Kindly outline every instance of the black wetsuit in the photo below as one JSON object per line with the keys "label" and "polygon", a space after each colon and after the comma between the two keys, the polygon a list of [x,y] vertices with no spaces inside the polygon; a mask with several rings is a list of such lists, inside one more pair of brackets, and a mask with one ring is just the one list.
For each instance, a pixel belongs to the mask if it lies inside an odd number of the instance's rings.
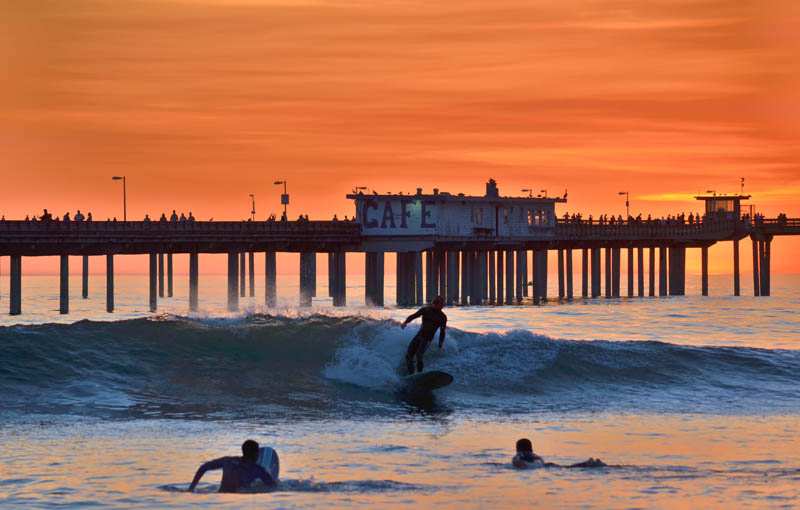
{"label": "black wetsuit", "polygon": [[422,324],[419,331],[409,344],[406,355],[406,362],[408,373],[415,374],[414,359],[416,356],[416,372],[422,372],[423,368],[423,357],[438,328],[440,330],[439,347],[443,345],[444,341],[447,318],[443,312],[432,306],[424,306],[406,319],[407,323],[419,317],[422,317]]}

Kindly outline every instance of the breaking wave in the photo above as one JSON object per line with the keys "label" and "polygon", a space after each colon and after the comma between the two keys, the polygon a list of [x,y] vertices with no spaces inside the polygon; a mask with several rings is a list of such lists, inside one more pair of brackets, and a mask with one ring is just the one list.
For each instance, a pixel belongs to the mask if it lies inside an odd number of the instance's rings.
{"label": "breaking wave", "polygon": [[[254,315],[235,319],[194,319],[175,317],[107,322],[82,321],[67,325],[51,324],[0,328],[0,408],[21,413],[67,413],[72,414],[173,417],[287,416],[310,417],[396,412],[399,402],[395,391],[402,377],[397,373],[413,330],[401,330],[396,322],[357,316],[337,317],[314,315],[303,317]],[[480,334],[450,329],[443,353],[432,345],[426,358],[427,367],[453,373],[456,382],[438,394],[448,406],[491,412],[634,410],[675,412],[754,413],[800,410],[800,351],[728,347],[683,346],[657,342],[570,341],[554,339],[519,330],[500,334]]]}

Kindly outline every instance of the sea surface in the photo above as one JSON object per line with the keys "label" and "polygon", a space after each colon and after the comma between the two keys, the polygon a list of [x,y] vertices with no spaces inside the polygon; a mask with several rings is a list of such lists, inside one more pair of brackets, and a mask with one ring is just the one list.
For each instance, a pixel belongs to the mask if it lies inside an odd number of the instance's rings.
{"label": "sea surface", "polygon": [[[333,309],[322,277],[312,309],[297,309],[298,276],[279,277],[280,307],[265,310],[260,274],[253,297],[243,297],[239,313],[225,312],[225,276],[201,275],[200,313],[188,314],[186,275],[176,275],[175,297],[160,300],[158,314],[147,313],[146,276],[124,275],[116,279],[117,312],[105,314],[104,276],[91,276],[90,299],[80,299],[79,278],[72,278],[71,315],[58,315],[58,276],[25,276],[22,317],[0,315],[0,508],[324,508],[328,507],[565,508],[800,508],[800,276],[773,275],[773,297],[754,298],[743,274],[743,297],[732,297],[730,276],[711,277],[711,297],[699,297],[697,276],[688,276],[686,297],[600,299],[517,306],[447,308],[449,326],[444,350],[432,346],[426,357],[427,368],[448,371],[456,381],[430,398],[409,398],[398,391],[403,353],[416,328],[398,326],[413,309],[363,307],[363,278],[349,276],[347,309]],[[196,493],[184,492],[199,463],[218,456],[236,454],[247,437],[274,447],[281,456],[281,482],[274,490],[218,495],[219,472],[208,472]],[[531,437],[535,451],[551,462],[568,464],[599,456],[608,468],[515,470],[509,464],[519,437]],[[0,282],[0,310],[8,310],[7,279]],[[387,303],[393,303],[393,281],[387,276]]]}

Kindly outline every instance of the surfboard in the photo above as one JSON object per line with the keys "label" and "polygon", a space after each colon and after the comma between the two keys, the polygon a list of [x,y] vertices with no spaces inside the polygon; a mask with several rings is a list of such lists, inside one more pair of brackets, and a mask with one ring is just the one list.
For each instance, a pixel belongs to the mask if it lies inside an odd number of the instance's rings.
{"label": "surfboard", "polygon": [[257,464],[264,468],[267,473],[269,473],[273,480],[277,483],[279,479],[279,473],[280,467],[278,453],[270,447],[260,447]]}
{"label": "surfboard", "polygon": [[416,392],[429,392],[447,386],[452,383],[454,379],[452,375],[442,371],[428,371],[407,376],[403,378],[404,387],[407,391]]}

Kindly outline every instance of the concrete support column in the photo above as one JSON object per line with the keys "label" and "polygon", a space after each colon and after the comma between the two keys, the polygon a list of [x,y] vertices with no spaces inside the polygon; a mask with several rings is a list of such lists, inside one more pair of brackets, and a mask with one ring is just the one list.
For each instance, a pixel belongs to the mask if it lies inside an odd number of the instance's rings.
{"label": "concrete support column", "polygon": [[608,298],[612,297],[612,260],[613,256],[610,247],[606,247],[605,250],[605,297]]}
{"label": "concrete support column", "polygon": [[227,303],[229,311],[237,311],[239,302],[238,276],[239,270],[238,264],[239,262],[239,255],[235,252],[228,252],[228,288]]}
{"label": "concrete support column", "polygon": [[497,288],[495,305],[502,305],[504,301],[504,280],[505,276],[504,267],[504,256],[503,251],[496,251],[496,280]]}
{"label": "concrete support column", "polygon": [[368,306],[384,306],[383,280],[384,262],[384,252],[367,252],[365,255],[365,262],[366,266],[365,275],[365,301]]}
{"label": "concrete support column", "polygon": [[506,298],[505,300],[506,304],[513,304],[514,298],[515,269],[514,254],[514,250],[506,250],[505,254],[506,262]]}
{"label": "concrete support column", "polygon": [[649,270],[648,291],[648,295],[651,297],[655,296],[655,258],[656,248],[652,246],[649,249]]}
{"label": "concrete support column", "polygon": [[82,259],[82,299],[88,299],[88,286],[89,262],[89,256],[83,254]]}
{"label": "concrete support column", "polygon": [[150,312],[155,312],[157,309],[157,271],[158,267],[157,260],[157,253],[149,253],[149,308]]}
{"label": "concrete support column", "polygon": [[435,259],[437,263],[437,271],[439,279],[438,282],[438,290],[437,295],[442,296],[442,297],[446,296],[447,286],[447,268],[445,250],[437,250],[436,254]]}
{"label": "concrete support column", "polygon": [[311,297],[317,297],[317,259],[316,252],[312,252],[312,254],[309,260],[310,265],[309,282],[310,287]]}
{"label": "concrete support column", "polygon": [[418,306],[420,306],[424,303],[423,294],[423,275],[422,252],[414,252],[414,269],[415,301]]}
{"label": "concrete support column", "polygon": [[685,252],[686,248],[683,246],[674,246],[669,248],[669,274],[668,278],[669,284],[669,295],[676,296],[684,295],[685,279]]}
{"label": "concrete support column", "polygon": [[461,276],[460,280],[461,284],[460,293],[460,299],[461,305],[469,305],[470,285],[470,261],[471,257],[470,252],[466,250],[462,250],[460,254],[461,264]]}
{"label": "concrete support column", "polygon": [[255,259],[254,252],[250,251],[248,255],[249,282],[249,297],[255,297]]}
{"label": "concrete support column", "polygon": [[265,254],[265,303],[267,307],[275,307],[277,304],[277,285],[276,278],[277,274],[276,267],[276,251],[267,251]]}
{"label": "concrete support column", "polygon": [[628,252],[627,259],[627,280],[628,288],[627,297],[634,297],[634,247],[628,247],[627,252]]}
{"label": "concrete support column", "polygon": [[703,296],[708,296],[708,247],[704,246],[701,249],[701,292]]}
{"label": "concrete support column", "polygon": [[644,247],[639,246],[637,250],[637,269],[638,297],[644,297]]}
{"label": "concrete support column", "polygon": [[566,268],[567,290],[567,299],[572,300],[574,296],[573,287],[573,256],[572,249],[568,248],[566,251]]}
{"label": "concrete support column", "polygon": [[60,314],[69,314],[69,255],[60,255],[60,289],[59,310]]}
{"label": "concrete support column", "polygon": [[760,260],[760,296],[770,296],[771,292],[770,285],[771,246],[771,238],[768,237],[764,240],[760,241],[760,251],[761,255]]}
{"label": "concrete support column", "polygon": [[667,281],[667,247],[663,246],[658,247],[659,255],[659,296],[666,296],[668,292]]}
{"label": "concrete support column", "polygon": [[621,247],[612,247],[612,297],[616,298],[620,297],[621,281]]}
{"label": "concrete support column", "polygon": [[480,283],[479,251],[472,251],[470,259],[470,278],[469,276],[470,284],[470,305],[481,305],[480,292]]}
{"label": "concrete support column", "polygon": [[496,304],[497,297],[496,258],[494,249],[488,252],[488,299],[490,304]]}
{"label": "concrete support column", "polygon": [[[300,281],[299,304],[302,307],[308,307],[312,305],[313,289],[313,260],[315,257],[315,252],[300,252]],[[336,283],[334,279],[334,296],[336,291]],[[334,254],[334,266],[336,266],[336,254]]]}
{"label": "concrete support column", "polygon": [[21,297],[22,291],[21,282],[22,268],[20,255],[11,255],[10,260],[10,315],[21,315]]}
{"label": "concrete support column", "polygon": [[547,301],[548,297],[548,266],[549,268],[548,259],[548,255],[549,251],[545,248],[546,249],[540,250],[541,256],[540,254],[541,260],[540,259],[541,267],[541,286],[539,287],[541,290],[541,296],[542,301]]}
{"label": "concrete support column", "polygon": [[597,247],[593,247],[591,250],[591,297],[596,298],[600,296],[601,292],[601,248]]}
{"label": "concrete support column", "polygon": [[524,266],[526,262],[524,250],[516,250],[515,255],[516,258],[515,263],[516,268],[515,275],[515,292],[514,296],[517,303],[521,303],[523,298],[523,287],[528,284],[524,278]]}
{"label": "concrete support column", "polygon": [[752,250],[753,272],[753,288],[754,296],[760,296],[760,285],[759,266],[760,254],[759,243],[756,239],[752,239]]}
{"label": "concrete support column", "polygon": [[342,307],[346,306],[346,252],[334,252],[334,264],[335,268],[333,302],[333,306],[338,307]]}
{"label": "concrete support column", "polygon": [[[199,307],[199,252],[190,252],[189,257],[189,308],[191,312],[197,311]],[[172,254],[170,254],[168,258],[168,265],[171,269],[171,264],[169,264],[172,258]],[[167,273],[171,274],[171,270]]]}
{"label": "concrete support column", "polygon": [[429,250],[425,252],[425,271],[426,303],[431,303],[436,294],[436,287],[438,284],[438,276],[436,273],[436,265],[434,262],[433,252]]}
{"label": "concrete support column", "polygon": [[589,257],[589,251],[586,247],[581,249],[582,257],[582,273],[581,294],[583,298],[587,298],[589,294],[588,291],[589,288],[588,283],[588,269],[589,265],[588,261]]}
{"label": "concrete support column", "polygon": [[565,285],[564,250],[562,249],[557,249],[558,285],[558,294],[559,300],[564,299],[565,295]]}
{"label": "concrete support column", "polygon": [[738,238],[733,241],[733,278],[734,296],[740,296],[740,261],[739,242]]}
{"label": "concrete support column", "polygon": [[165,278],[164,255],[160,251],[157,255],[158,284],[158,298],[164,298],[165,292]]}
{"label": "concrete support column", "polygon": [[168,252],[167,257],[167,297],[172,298],[174,289],[173,282],[174,278],[173,271],[173,254]]}
{"label": "concrete support column", "polygon": [[115,305],[114,300],[114,254],[106,254],[106,309],[107,313],[113,313]]}
{"label": "concrete support column", "polygon": [[335,269],[333,257],[334,257],[333,252],[327,252],[328,272],[328,297],[333,297],[334,277]]}
{"label": "concrete support column", "polygon": [[479,252],[479,267],[480,289],[480,299],[482,304],[487,304],[489,295],[488,288],[488,275],[489,271],[488,262],[488,254],[484,249]]}
{"label": "concrete support column", "polygon": [[521,258],[518,258],[518,263],[521,264],[522,272],[522,297],[529,297],[529,292],[528,288],[531,280],[529,276],[528,269],[528,250],[521,250]]}
{"label": "concrete support column", "polygon": [[246,297],[246,261],[245,252],[239,252],[239,287],[240,297]]}
{"label": "concrete support column", "polygon": [[459,298],[459,283],[460,279],[459,270],[459,252],[456,250],[447,250],[447,265],[448,269],[447,284],[448,285],[447,292],[446,301],[448,305],[458,304]]}
{"label": "concrete support column", "polygon": [[408,280],[409,276],[408,272],[407,255],[405,252],[396,252],[396,302],[397,306],[409,306]]}

